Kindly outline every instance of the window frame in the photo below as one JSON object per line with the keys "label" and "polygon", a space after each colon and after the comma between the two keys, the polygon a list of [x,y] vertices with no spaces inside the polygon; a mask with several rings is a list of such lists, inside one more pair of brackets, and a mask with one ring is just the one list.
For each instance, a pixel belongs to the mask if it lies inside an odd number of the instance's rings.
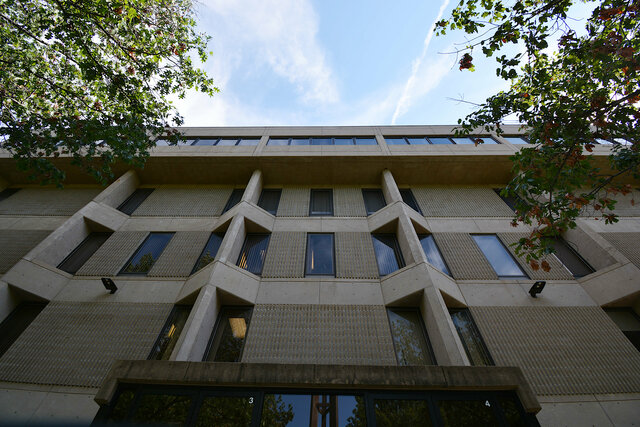
{"label": "window frame", "polygon": [[[69,274],[75,275],[82,267],[104,244],[113,234],[113,232],[90,232],[89,235],[72,250],[56,267],[60,270],[64,271]],[[71,261],[71,260],[78,255],[83,248],[83,246],[89,243],[90,239],[94,238],[97,236],[101,236],[105,237],[104,239],[96,249],[86,256],[83,262],[79,266],[78,268],[72,271],[68,271],[71,269],[65,269],[64,264]]]}
{"label": "window frame", "polygon": [[[274,189],[268,188],[263,188],[260,195],[258,202],[258,207],[259,207],[272,215],[276,216],[279,207],[279,203],[281,199],[282,191],[281,187],[277,189],[273,188]],[[273,194],[278,193],[277,200],[275,211],[271,211],[262,206],[263,200],[263,198],[265,194],[265,192],[268,192]]]}
{"label": "window frame", "polygon": [[[220,307],[214,327],[207,343],[205,351],[203,355],[202,362],[215,362],[215,357],[220,345],[222,339],[221,335],[219,342],[214,346],[215,342],[218,337],[218,333],[222,334],[224,331],[219,329],[223,327],[221,324],[225,314],[233,310],[245,310],[249,312],[246,328],[246,334],[248,335],[253,314],[254,306],[224,305]],[[244,349],[246,344],[246,335],[243,340],[241,349],[240,350],[238,360],[231,362],[223,362],[226,363],[241,363],[242,357],[244,353]],[[209,359],[213,351],[213,360],[209,360]]]}
{"label": "window frame", "polygon": [[[387,319],[390,330],[394,352],[396,358],[397,366],[438,366],[437,359],[433,350],[422,314],[419,307],[407,307],[387,306],[386,308]],[[401,364],[398,355],[392,323],[389,315],[389,311],[398,312],[414,312],[417,314],[419,321],[419,327],[428,351],[428,358],[434,363],[430,364],[413,365],[405,364]]]}
{"label": "window frame", "polygon": [[[419,213],[420,215],[424,215],[423,214],[419,205],[411,189],[412,188],[399,188],[399,192],[400,192],[403,203],[404,203],[415,211]],[[405,195],[409,196],[405,200]],[[409,202],[406,202],[408,198]],[[411,205],[413,204],[414,206]]]}
{"label": "window frame", "polygon": [[[244,188],[233,188],[231,193],[220,215],[222,216],[223,215],[237,205],[242,201],[242,198],[246,189]],[[232,202],[237,199],[238,200],[234,203]],[[239,194],[239,197],[236,196]]]}
{"label": "window frame", "polygon": [[[383,192],[381,188],[362,188],[361,191],[364,203],[365,211],[367,214],[367,216],[370,216],[385,208],[387,206],[387,202]],[[382,202],[382,206],[378,209],[374,211],[370,211],[367,201],[367,194],[373,194],[380,195]]]}
{"label": "window frame", "polygon": [[[495,362],[486,344],[471,312],[468,308],[448,308],[449,314],[468,358],[472,366],[495,366]],[[460,329],[453,319],[453,313],[464,313],[470,321],[472,332],[478,340],[473,340],[475,345],[479,346],[481,351],[484,355],[488,364],[475,364],[465,340],[462,339],[462,334]]]}
{"label": "window frame", "polygon": [[[147,236],[130,257],[118,273],[117,276],[145,276],[149,273],[168,245],[172,239],[176,232],[150,232]],[[143,272],[126,272],[127,267],[131,264],[131,262],[142,249],[147,242],[148,242],[152,235],[156,235],[159,234],[172,235],[166,242],[156,258],[154,260],[147,271]]]}
{"label": "window frame", "polygon": [[222,242],[226,233],[222,232],[212,232],[209,237],[199,256],[194,265],[190,274],[191,275],[202,269],[206,267],[206,265],[201,267],[202,268],[197,268],[199,265],[204,255],[206,249],[214,235],[221,238],[220,244],[214,256],[214,261],[222,244]]}
{"label": "window frame", "polygon": [[[235,264],[240,268],[248,272],[257,276],[261,276],[266,258],[269,246],[270,241],[271,233],[246,233],[244,241],[240,252],[237,260]],[[249,237],[255,237],[257,236],[266,237],[265,252],[265,257],[261,260],[260,271],[258,272],[254,272],[240,266],[239,264],[243,254],[245,252]],[[248,258],[247,261],[248,264]]]}
{"label": "window frame", "polygon": [[[315,189],[310,189],[309,208],[309,216],[315,216],[313,217],[322,216],[334,216],[334,209],[333,192],[333,188],[317,188]],[[323,193],[328,193],[328,198],[330,206],[330,211],[313,211],[314,194]]]}
{"label": "window frame", "polygon": [[[335,237],[334,233],[327,233],[311,232],[307,234],[307,240],[305,250],[305,269],[304,271],[305,277],[336,277],[336,270]],[[315,235],[324,235],[331,236],[331,245],[332,273],[313,273],[309,272],[308,268],[309,252],[309,248],[311,241],[311,236]]]}
{"label": "window frame", "polygon": [[[42,312],[47,306],[48,302],[22,301],[14,307],[12,311],[0,322],[0,331],[5,332],[5,329],[9,330],[10,334],[3,333],[0,337],[0,358],[12,347],[22,334]],[[21,315],[20,311],[26,309],[32,310],[37,312],[26,325],[15,325],[16,319]],[[27,314],[34,314],[32,312]]]}
{"label": "window frame", "polygon": [[[471,236],[474,242],[489,264],[494,271],[499,280],[532,280],[527,273],[509,250],[498,236],[497,234],[493,233],[472,233]],[[521,271],[522,275],[518,275],[508,276],[500,275],[493,264],[482,249],[473,236],[491,236],[495,237],[496,241],[501,245],[505,252],[510,258],[518,269]]]}
{"label": "window frame", "polygon": [[[129,216],[131,216],[144,202],[155,190],[155,188],[136,188],[116,209],[121,212]],[[135,201],[136,196],[138,197],[142,197],[140,201],[132,208],[126,205]]]}
{"label": "window frame", "polygon": [[[596,271],[579,253],[579,252],[572,247],[566,240],[560,237],[555,237],[553,241],[552,245],[554,249],[554,255],[567,271],[575,278],[581,278],[593,273]],[[589,270],[591,271],[583,275],[574,273],[567,265],[564,259],[564,255],[559,255],[559,251],[555,248],[559,245],[563,246],[572,256],[574,256],[578,263],[581,263],[585,270]]]}
{"label": "window frame", "polygon": [[[152,347],[146,360],[169,360],[173,349],[166,359],[159,357],[163,355],[164,351],[156,351],[156,349],[161,343],[166,330],[177,320],[180,314],[179,311],[182,310],[188,311],[188,313],[184,324],[177,333],[176,340],[176,344],[185,328],[189,317],[193,308],[193,305],[175,304],[168,316]],[[175,351],[175,344],[174,349]]]}
{"label": "window frame", "polygon": [[[453,278],[451,271],[435,239],[431,233],[429,234],[418,234],[418,238],[420,242],[422,250],[427,258],[428,262],[440,271],[450,277]],[[433,243],[446,270],[446,271],[440,270],[442,269],[437,268],[436,264],[432,263],[427,254],[422,243],[423,239],[429,238],[430,236],[433,241]]]}
{"label": "window frame", "polygon": [[[406,266],[400,246],[396,234],[390,233],[371,233],[372,240],[373,239],[381,240],[376,236],[392,236],[394,240],[394,246],[390,248],[393,250],[396,261],[398,268],[391,272],[384,274],[380,271],[380,264],[378,254],[375,248],[375,242],[372,242],[374,249],[374,253],[376,258],[376,262],[378,267],[378,272],[380,277],[384,277],[390,275]],[[382,241],[380,242],[386,246],[386,244]]]}

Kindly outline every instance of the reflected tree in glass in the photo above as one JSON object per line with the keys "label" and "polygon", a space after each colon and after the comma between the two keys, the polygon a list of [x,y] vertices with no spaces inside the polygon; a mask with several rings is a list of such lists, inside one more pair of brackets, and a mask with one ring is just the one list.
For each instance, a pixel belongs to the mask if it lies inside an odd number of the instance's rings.
{"label": "reflected tree in glass", "polygon": [[427,400],[399,400],[381,399],[374,402],[376,423],[378,427],[417,426],[423,426],[430,427],[432,424]]}
{"label": "reflected tree in glass", "polygon": [[283,427],[288,425],[293,420],[294,416],[293,405],[284,403],[281,395],[265,394],[263,402],[263,406],[261,422],[261,427]]}
{"label": "reflected tree in glass", "polygon": [[223,427],[249,427],[251,424],[252,415],[254,404],[254,398],[249,396],[234,397],[214,396],[204,397],[198,415],[196,425],[198,427],[206,427],[210,426]]}
{"label": "reflected tree in glass", "polygon": [[147,394],[140,397],[133,419],[136,423],[158,425],[185,425],[187,417],[192,401],[191,396],[177,395]]}
{"label": "reflected tree in glass", "polygon": [[435,363],[432,357],[429,345],[426,341],[425,334],[423,329],[421,316],[417,310],[392,309],[388,309],[388,313],[395,347],[398,364],[403,365],[431,365]]}
{"label": "reflected tree in glass", "polygon": [[488,400],[487,401],[475,400],[440,400],[437,404],[445,426],[452,427],[465,427],[473,425],[487,427],[498,426],[499,424]]}

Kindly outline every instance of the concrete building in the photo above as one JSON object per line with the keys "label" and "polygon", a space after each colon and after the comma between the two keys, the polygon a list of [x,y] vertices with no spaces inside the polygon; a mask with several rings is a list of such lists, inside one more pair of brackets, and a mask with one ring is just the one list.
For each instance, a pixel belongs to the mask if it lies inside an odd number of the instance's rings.
{"label": "concrete building", "polygon": [[[609,226],[586,215],[557,244],[558,256],[550,256],[551,271],[535,271],[515,255],[510,244],[529,232],[526,226],[511,227],[512,209],[495,191],[511,179],[510,156],[523,146],[516,127],[507,129],[509,137],[481,135],[487,142],[477,148],[470,139],[451,139],[451,126],[401,126],[393,127],[284,127],[183,129],[191,145],[155,147],[144,170],[115,169],[117,178],[108,187],[100,187],[63,158],[56,161],[69,172],[64,190],[34,186],[7,153],[0,153],[0,321],[0,423],[88,424],[93,421],[158,422],[205,425],[260,425],[299,425],[455,425],[637,425],[640,415],[640,353],[637,348],[640,331],[640,207],[626,198],[618,203],[619,223]],[[528,293],[536,280],[547,284],[535,299]],[[606,161],[608,146],[593,149],[600,161]]]}

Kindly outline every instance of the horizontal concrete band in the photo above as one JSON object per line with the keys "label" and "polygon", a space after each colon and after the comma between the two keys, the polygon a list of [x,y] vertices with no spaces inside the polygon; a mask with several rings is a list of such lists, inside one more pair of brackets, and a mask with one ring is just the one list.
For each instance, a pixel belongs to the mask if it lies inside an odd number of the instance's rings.
{"label": "horizontal concrete band", "polygon": [[542,408],[519,367],[425,366],[373,366],[289,364],[185,362],[120,360],[114,364],[95,397],[95,401],[100,404],[108,404],[120,384],[142,383],[164,385],[235,387],[259,387],[320,388],[350,390],[370,389],[411,391],[430,390],[468,390],[487,391],[512,390],[516,391],[526,412],[536,413]]}

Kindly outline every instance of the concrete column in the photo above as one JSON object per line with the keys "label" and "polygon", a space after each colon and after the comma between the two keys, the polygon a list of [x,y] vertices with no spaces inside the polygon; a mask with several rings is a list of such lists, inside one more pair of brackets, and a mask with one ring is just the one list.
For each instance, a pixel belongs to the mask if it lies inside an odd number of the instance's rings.
{"label": "concrete column", "polygon": [[260,154],[263,151],[267,144],[269,137],[266,130],[265,129],[265,133],[261,138],[254,152],[254,155]]}
{"label": "concrete column", "polygon": [[444,301],[439,291],[431,284],[424,289],[420,308],[424,319],[426,329],[434,351],[438,365],[449,366],[462,366],[470,364]]}
{"label": "concrete column", "polygon": [[391,204],[398,201],[403,201],[399,191],[398,187],[393,176],[389,170],[385,169],[382,173],[382,188],[387,204]]}
{"label": "concrete column", "polygon": [[247,185],[242,197],[241,201],[245,201],[257,205],[259,200],[262,189],[262,172],[259,170],[255,170],[252,175]]}
{"label": "concrete column", "polygon": [[240,252],[246,235],[245,223],[243,215],[236,215],[232,220],[229,226],[216,256],[216,260],[223,262],[235,263]]}
{"label": "concrete column", "polygon": [[381,133],[377,129],[375,136],[376,139],[379,146],[381,147],[383,154],[388,155],[392,154],[391,153],[389,148]]}
{"label": "concrete column", "polygon": [[170,357],[170,360],[183,361],[201,361],[204,355],[209,339],[214,327],[220,308],[220,303],[218,300],[216,287],[212,285],[206,285],[201,289],[189,316],[188,320],[175,348]]}
{"label": "concrete column", "polygon": [[133,170],[129,170],[116,180],[98,195],[94,199],[95,202],[105,204],[114,208],[118,206],[139,186],[140,182],[136,172]]}
{"label": "concrete column", "polygon": [[427,261],[412,223],[408,216],[403,214],[398,217],[397,235],[398,241],[407,265],[413,263],[425,262]]}

